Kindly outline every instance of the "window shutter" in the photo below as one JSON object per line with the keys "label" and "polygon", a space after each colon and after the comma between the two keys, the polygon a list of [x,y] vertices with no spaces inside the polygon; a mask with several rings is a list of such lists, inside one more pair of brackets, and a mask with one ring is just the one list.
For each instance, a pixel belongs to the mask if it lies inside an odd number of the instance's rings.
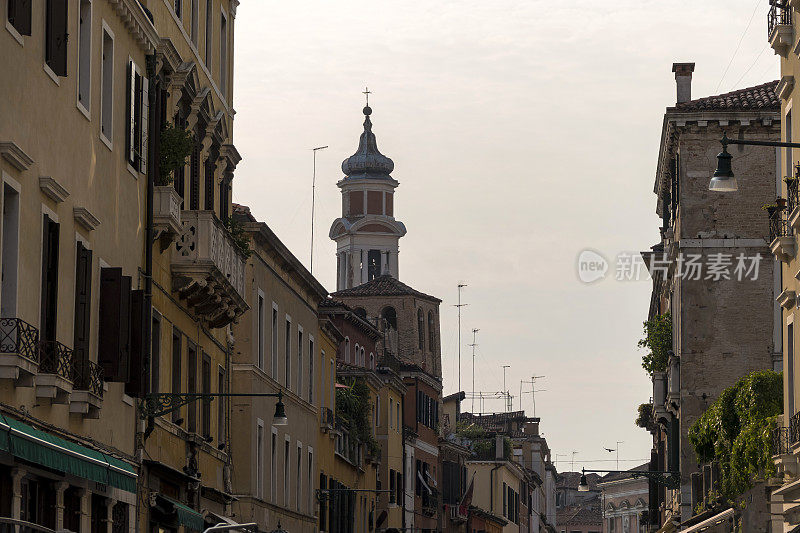
{"label": "window shutter", "polygon": [[8,7],[8,19],[19,34],[30,36],[31,34],[31,0],[9,0]]}
{"label": "window shutter", "polygon": [[140,397],[144,396],[147,381],[149,366],[145,357],[146,353],[147,340],[145,336],[146,330],[145,326],[146,322],[144,299],[144,290],[131,291],[130,340],[130,375],[125,387],[126,393],[133,397]]}
{"label": "window shutter", "polygon": [[44,214],[43,221],[43,241],[41,307],[40,335],[42,341],[56,341],[56,328],[57,306],[58,270],[59,225],[51,220],[48,216]]}
{"label": "window shutter", "polygon": [[126,138],[125,142],[127,158],[128,162],[133,165],[135,161],[134,154],[134,140],[135,136],[134,119],[134,98],[135,82],[132,77],[135,75],[133,61],[128,61],[126,76]]}
{"label": "window shutter", "polygon": [[76,361],[84,362],[89,360],[89,345],[91,310],[92,251],[84,247],[83,243],[77,242],[76,265],[74,332],[73,352]]}
{"label": "window shutter", "polygon": [[141,101],[140,135],[139,150],[140,172],[147,174],[147,149],[148,151],[149,119],[150,110],[149,103],[149,79],[140,76],[142,89],[140,97]]}
{"label": "window shutter", "polygon": [[211,156],[206,160],[205,171],[205,210],[214,210],[214,195],[215,189],[214,185],[216,164],[215,160]]}
{"label": "window shutter", "polygon": [[143,82],[142,76],[138,73],[134,66],[132,78],[133,89],[132,96],[134,105],[132,110],[133,114],[133,156],[132,165],[138,172],[141,168],[142,155],[142,104]]}
{"label": "window shutter", "polygon": [[101,271],[100,300],[99,343],[98,357],[99,363],[103,369],[106,381],[128,382],[130,372],[130,362],[131,278],[123,275],[121,268],[102,268]]}
{"label": "window shutter", "polygon": [[67,52],[68,34],[67,30],[68,10],[68,0],[47,0],[46,27],[46,41],[45,45],[46,57],[46,62],[53,72],[59,76],[67,76]]}
{"label": "window shutter", "polygon": [[200,142],[195,142],[190,161],[190,210],[199,210],[199,184],[200,162]]}

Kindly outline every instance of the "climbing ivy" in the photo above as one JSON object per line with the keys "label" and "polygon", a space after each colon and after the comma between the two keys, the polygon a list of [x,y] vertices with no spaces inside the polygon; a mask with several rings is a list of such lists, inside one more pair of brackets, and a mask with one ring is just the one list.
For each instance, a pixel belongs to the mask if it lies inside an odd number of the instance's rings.
{"label": "climbing ivy", "polygon": [[336,389],[336,408],[337,414],[346,420],[357,439],[365,444],[371,452],[378,450],[379,446],[372,434],[372,429],[370,419],[372,405],[370,401],[370,390],[363,379],[355,379],[350,383],[344,383],[348,387]]}
{"label": "climbing ivy", "polygon": [[666,313],[643,322],[644,337],[638,341],[638,346],[650,350],[647,354],[642,357],[642,365],[648,374],[652,376],[653,372],[665,371],[668,365],[669,353],[672,348],[672,321],[670,313]]}
{"label": "climbing ivy", "polygon": [[691,427],[688,435],[699,461],[705,463],[717,461],[720,471],[719,495],[721,499],[733,504],[739,496],[751,488],[754,481],[765,479],[775,473],[775,467],[771,457],[770,436],[777,416],[782,414],[783,398],[782,374],[771,371],[757,371],[749,374],[721,393],[719,397]]}
{"label": "climbing ivy", "polygon": [[232,217],[229,217],[225,222],[225,226],[231,237],[233,243],[238,250],[248,259],[252,253],[252,250],[249,245],[250,241],[249,237],[244,228],[243,224]]}

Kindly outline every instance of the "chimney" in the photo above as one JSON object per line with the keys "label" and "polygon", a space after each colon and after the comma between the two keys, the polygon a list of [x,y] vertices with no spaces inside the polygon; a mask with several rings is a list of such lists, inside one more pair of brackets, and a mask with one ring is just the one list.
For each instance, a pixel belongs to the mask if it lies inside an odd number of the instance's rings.
{"label": "chimney", "polygon": [[677,104],[685,103],[691,100],[691,90],[692,74],[695,68],[695,63],[673,63],[672,70],[675,74],[677,89]]}
{"label": "chimney", "polygon": [[504,435],[496,435],[495,440],[495,451],[496,451],[495,455],[496,460],[504,460]]}

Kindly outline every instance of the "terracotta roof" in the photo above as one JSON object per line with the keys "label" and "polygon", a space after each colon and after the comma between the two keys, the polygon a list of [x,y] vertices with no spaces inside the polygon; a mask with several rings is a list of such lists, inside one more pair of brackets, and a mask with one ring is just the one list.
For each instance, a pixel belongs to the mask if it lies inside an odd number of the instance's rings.
{"label": "terracotta roof", "polygon": [[776,93],[776,88],[779,82],[776,80],[756,86],[738,90],[723,94],[696,99],[686,102],[677,104],[669,109],[681,112],[694,111],[750,111],[759,110],[780,111],[780,101]]}
{"label": "terracotta roof", "polygon": [[[621,473],[611,473],[604,476],[598,482],[603,483],[625,479],[632,478],[633,476],[626,472]],[[650,464],[649,462],[630,469],[636,471],[648,470]]]}
{"label": "terracotta roof", "polygon": [[[580,482],[581,472],[563,472],[558,474],[556,481],[556,487],[560,488],[577,490],[578,486]],[[590,491],[600,491],[596,484],[601,481],[601,475],[594,473],[587,473],[586,475]]]}
{"label": "terracotta roof", "polygon": [[557,527],[562,527],[574,525],[593,525],[602,523],[602,512],[600,508],[600,502],[599,497],[586,502],[581,505],[570,506],[557,510],[557,515],[556,519]]}
{"label": "terracotta roof", "polygon": [[332,293],[333,297],[352,297],[375,296],[398,296],[409,295],[438,302],[442,301],[435,297],[416,290],[389,275],[382,275],[364,284]]}

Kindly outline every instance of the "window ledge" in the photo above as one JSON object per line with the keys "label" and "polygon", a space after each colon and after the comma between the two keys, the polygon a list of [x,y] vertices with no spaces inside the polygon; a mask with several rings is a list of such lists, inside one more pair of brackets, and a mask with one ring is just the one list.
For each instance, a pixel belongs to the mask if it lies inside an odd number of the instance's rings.
{"label": "window ledge", "polygon": [[7,19],[5,25],[5,26],[8,31],[17,42],[20,46],[24,46],[24,41],[22,36],[17,31],[11,23]]}
{"label": "window ledge", "polygon": [[126,162],[126,166],[128,171],[134,178],[138,180],[139,176],[138,172],[135,168],[131,166],[129,162]]}
{"label": "window ledge", "polygon": [[60,86],[60,82],[58,77],[46,63],[42,65],[44,71],[51,79],[57,86]]}
{"label": "window ledge", "polygon": [[100,139],[107,148],[111,151],[113,151],[113,146],[112,141],[108,139],[102,131],[98,134]]}
{"label": "window ledge", "polygon": [[89,110],[85,108],[83,104],[78,100],[76,103],[76,107],[87,120],[91,122],[91,116]]}

